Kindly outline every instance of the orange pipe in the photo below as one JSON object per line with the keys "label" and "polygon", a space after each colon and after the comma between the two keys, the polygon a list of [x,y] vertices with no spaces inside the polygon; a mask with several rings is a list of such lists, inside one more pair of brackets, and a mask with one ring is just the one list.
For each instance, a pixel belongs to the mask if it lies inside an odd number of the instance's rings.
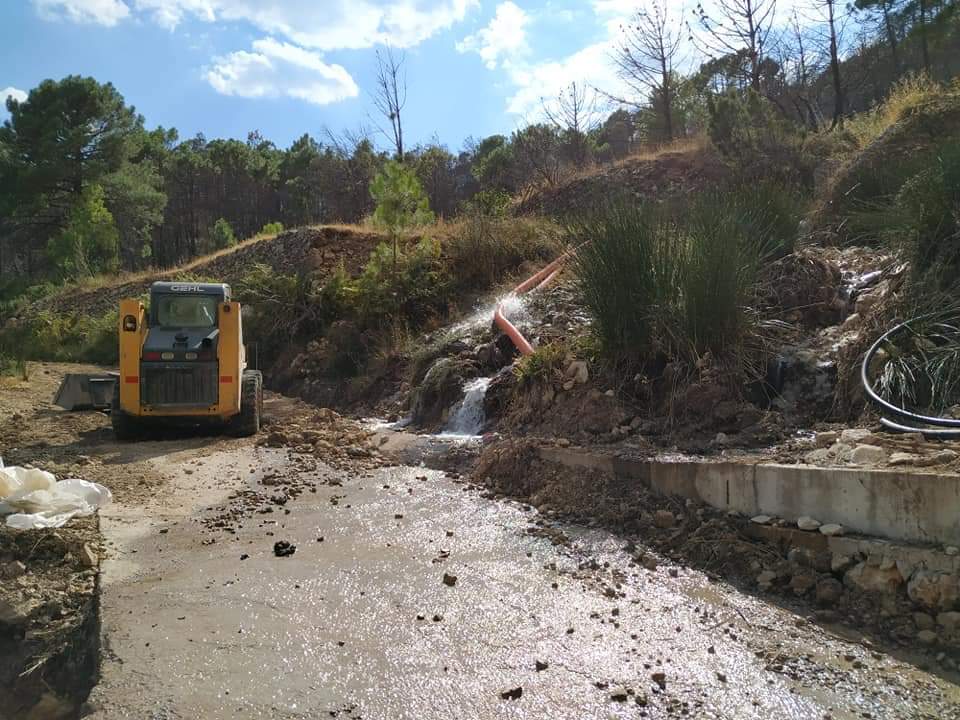
{"label": "orange pipe", "polygon": [[[539,290],[549,284],[560,272],[565,262],[572,253],[568,251],[516,287],[511,294],[520,295],[533,291]],[[494,314],[494,322],[511,340],[520,353],[525,356],[533,354],[534,348],[511,322],[504,315],[501,302],[496,308]]]}

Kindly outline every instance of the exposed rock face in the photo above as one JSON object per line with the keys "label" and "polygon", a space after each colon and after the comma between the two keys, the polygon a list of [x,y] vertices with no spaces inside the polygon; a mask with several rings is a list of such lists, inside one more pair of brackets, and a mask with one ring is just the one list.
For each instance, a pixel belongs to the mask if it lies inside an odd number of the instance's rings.
{"label": "exposed rock face", "polygon": [[471,361],[458,358],[444,358],[435,363],[425,376],[423,381],[414,391],[411,402],[411,407],[413,422],[421,427],[437,427],[446,419],[446,415],[450,408],[463,397],[463,387],[465,380],[476,374],[475,366]]}

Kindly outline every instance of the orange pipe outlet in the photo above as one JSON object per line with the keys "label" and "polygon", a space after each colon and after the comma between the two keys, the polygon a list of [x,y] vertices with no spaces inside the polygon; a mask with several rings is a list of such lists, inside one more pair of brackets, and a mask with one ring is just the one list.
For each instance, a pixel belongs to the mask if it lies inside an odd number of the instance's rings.
{"label": "orange pipe outlet", "polygon": [[[516,287],[513,291],[513,295],[521,295],[533,291],[539,290],[549,284],[560,272],[565,262],[571,253],[568,251]],[[494,322],[500,330],[508,336],[521,354],[525,356],[533,354],[534,348],[523,335],[504,315],[501,302],[496,308],[494,314]]]}

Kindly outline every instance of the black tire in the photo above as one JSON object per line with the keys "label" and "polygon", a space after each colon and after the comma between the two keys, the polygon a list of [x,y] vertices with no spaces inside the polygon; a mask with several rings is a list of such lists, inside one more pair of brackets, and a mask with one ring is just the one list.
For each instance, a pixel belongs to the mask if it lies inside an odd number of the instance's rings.
{"label": "black tire", "polygon": [[260,431],[261,423],[263,398],[262,397],[262,375],[261,371],[248,370],[243,373],[241,388],[241,404],[240,413],[231,420],[230,432],[237,437],[247,437],[255,435]]}
{"label": "black tire", "polygon": [[119,377],[116,383],[115,382],[111,401],[110,418],[115,437],[119,441],[129,441],[137,439],[141,429],[139,423],[132,417],[121,409],[120,404],[120,400]]}

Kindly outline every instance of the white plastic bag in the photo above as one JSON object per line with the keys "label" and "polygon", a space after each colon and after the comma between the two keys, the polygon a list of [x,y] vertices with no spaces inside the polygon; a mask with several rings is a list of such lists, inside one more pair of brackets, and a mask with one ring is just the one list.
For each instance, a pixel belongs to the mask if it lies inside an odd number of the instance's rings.
{"label": "white plastic bag", "polygon": [[30,529],[60,527],[74,517],[93,514],[98,508],[112,500],[112,495],[107,487],[78,479],[68,479],[58,482],[53,474],[44,471],[14,466],[4,467],[0,463],[0,515],[7,515],[6,524],[17,529]]}

